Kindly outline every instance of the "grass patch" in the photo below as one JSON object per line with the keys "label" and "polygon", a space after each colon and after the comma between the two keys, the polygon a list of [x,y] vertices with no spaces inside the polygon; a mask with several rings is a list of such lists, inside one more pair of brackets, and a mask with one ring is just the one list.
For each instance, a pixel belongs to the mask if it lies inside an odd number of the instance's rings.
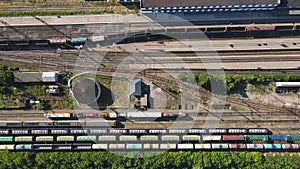
{"label": "grass patch", "polygon": [[103,9],[105,10],[87,11],[32,11],[20,12],[16,12],[0,11],[0,17],[12,17],[31,16],[56,16],[75,15],[85,15],[102,14],[118,14],[116,13],[125,14],[123,13],[135,14],[139,12],[137,11],[128,11],[116,12],[112,9]]}

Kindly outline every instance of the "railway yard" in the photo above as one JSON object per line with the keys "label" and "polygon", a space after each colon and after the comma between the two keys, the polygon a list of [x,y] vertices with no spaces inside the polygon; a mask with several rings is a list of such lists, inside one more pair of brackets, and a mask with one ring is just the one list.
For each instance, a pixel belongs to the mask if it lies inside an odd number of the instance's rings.
{"label": "railway yard", "polygon": [[[300,143],[300,97],[298,84],[300,77],[300,24],[297,20],[280,18],[278,22],[268,23],[244,23],[226,24],[222,21],[218,24],[209,23],[205,24],[193,20],[193,25],[182,26],[182,24],[161,25],[142,15],[133,16],[133,21],[118,15],[94,15],[87,18],[80,16],[46,17],[0,18],[0,55],[1,73],[14,76],[8,87],[0,83],[1,90],[0,101],[4,103],[0,109],[0,150],[19,151],[49,151],[132,150],[210,151],[214,150],[233,151],[273,151],[298,152]],[[78,83],[83,79],[95,79],[95,84],[83,84]],[[293,82],[281,87],[275,82]],[[16,107],[11,108],[5,107],[11,100]],[[50,76],[52,72],[59,73],[58,77]],[[24,102],[25,106],[21,107],[19,102]],[[93,103],[85,104],[91,99]],[[96,92],[87,95],[88,91]]]}

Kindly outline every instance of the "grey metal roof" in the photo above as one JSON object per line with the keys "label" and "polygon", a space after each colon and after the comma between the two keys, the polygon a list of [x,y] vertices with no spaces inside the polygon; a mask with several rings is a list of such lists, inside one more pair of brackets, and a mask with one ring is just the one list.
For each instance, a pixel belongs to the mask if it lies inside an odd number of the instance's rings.
{"label": "grey metal roof", "polygon": [[[225,6],[240,5],[244,5],[263,4],[279,4],[280,2],[280,0],[141,0],[142,2],[142,8],[157,7],[177,7],[196,6]],[[290,0],[293,1],[300,1],[298,0]]]}
{"label": "grey metal roof", "polygon": [[142,85],[141,87],[142,83],[141,80],[130,80],[130,96],[141,96],[142,94]]}
{"label": "grey metal roof", "polygon": [[17,72],[19,73],[14,73],[14,80],[15,82],[24,83],[29,83],[42,82],[42,73],[38,72]]}

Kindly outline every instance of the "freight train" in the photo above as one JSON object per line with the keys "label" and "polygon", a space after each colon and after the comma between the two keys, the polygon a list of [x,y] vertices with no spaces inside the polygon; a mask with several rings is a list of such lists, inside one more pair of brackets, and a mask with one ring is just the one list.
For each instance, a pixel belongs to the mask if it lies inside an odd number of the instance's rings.
{"label": "freight train", "polygon": [[163,120],[176,120],[177,117],[181,117],[182,120],[186,120],[191,119],[187,117],[186,113],[176,112],[177,113],[161,112],[129,112],[117,113],[97,112],[83,113],[79,113],[59,112],[61,113],[55,112],[49,112],[51,113],[46,113],[45,116],[51,119],[67,119],[86,118],[96,118],[101,117],[110,120],[120,119],[118,120],[125,119],[123,120],[130,119],[150,119],[148,118]]}
{"label": "freight train", "polygon": [[75,127],[87,127],[92,126],[103,127],[107,127],[111,126],[113,127],[117,126],[117,122],[114,120],[79,120],[64,120],[66,121],[61,120],[59,121],[0,121],[0,128],[7,128],[12,127],[17,128],[36,127],[68,127],[66,126]]}
{"label": "freight train", "polygon": [[219,143],[189,144],[179,143],[177,144],[169,143],[117,143],[119,144],[113,143],[97,144],[87,143],[75,143],[71,144],[10,144],[0,145],[0,150],[17,151],[78,151],[94,151],[92,150],[101,151],[107,150],[114,151],[143,151],[141,150],[148,151],[243,151],[247,150],[252,151],[262,151],[266,152],[275,151],[287,152],[292,151],[299,151],[299,144],[235,144],[229,144],[225,143],[221,144]]}
{"label": "freight train", "polygon": [[[0,128],[0,135],[11,135],[44,134],[89,134],[110,134],[137,135],[167,135],[171,136],[176,135],[183,135],[188,134],[189,138],[194,136],[197,137],[208,135],[211,140],[220,140],[222,135],[231,136],[231,140],[238,140],[241,135],[243,141],[244,137],[241,133],[231,133],[225,132],[227,133],[206,132],[205,129],[199,129],[204,131],[200,133],[192,133],[184,129],[134,129],[112,128],[101,128],[104,126],[98,126],[94,125],[78,127],[69,127],[65,126],[65,127],[60,126],[58,127],[50,126],[46,128],[45,127],[19,128]],[[255,140],[267,141],[270,140],[281,140],[286,141],[289,139],[281,137],[281,135],[272,137],[273,138],[268,139],[266,133],[248,133],[244,138],[250,141]],[[218,133],[220,135],[214,135]],[[209,140],[208,139],[203,140]],[[191,129],[194,130],[196,129]]]}
{"label": "freight train", "polygon": [[[237,25],[210,26],[175,27],[158,30],[133,32],[122,33],[118,34],[105,35],[95,35],[87,37],[65,38],[67,37],[56,37],[48,39],[40,40],[8,40],[0,41],[0,45],[4,51],[4,49],[12,49],[9,47],[13,47],[21,49],[46,49],[51,46],[55,48],[66,49],[81,49],[89,40],[92,42],[101,42],[107,40],[116,40],[120,43],[126,43],[142,41],[156,40],[163,39],[167,39],[171,37],[167,36],[162,36],[159,34],[178,33],[193,33],[197,32],[202,31],[207,34],[208,37],[212,36],[212,34],[215,39],[218,35],[223,38],[225,34],[237,34],[239,36],[256,36],[261,37],[278,36],[282,37],[283,32],[288,31],[299,31],[299,23],[293,23],[289,24],[272,24],[274,25],[266,24]],[[265,32],[273,32],[270,34]],[[275,35],[276,30],[278,33]],[[159,35],[156,34],[158,31]],[[223,31],[224,35],[221,34]]]}
{"label": "freight train", "polygon": [[[300,135],[260,135],[261,138],[257,138],[259,135],[186,135],[176,134],[149,135],[145,134],[141,135],[124,135],[117,133],[105,134],[103,130],[99,129],[60,129],[38,130],[33,129],[29,131],[25,129],[23,130],[12,130],[12,132],[1,130],[0,143],[27,142],[31,143],[32,142],[164,142],[199,143],[203,142],[208,143],[296,143],[300,142]],[[89,135],[85,134],[89,133]]]}

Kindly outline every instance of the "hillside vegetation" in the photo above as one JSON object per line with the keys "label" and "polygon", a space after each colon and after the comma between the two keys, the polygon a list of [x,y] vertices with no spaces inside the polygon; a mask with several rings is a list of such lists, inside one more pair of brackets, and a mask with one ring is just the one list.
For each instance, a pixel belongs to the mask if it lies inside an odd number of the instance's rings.
{"label": "hillside vegetation", "polygon": [[237,168],[248,169],[272,168],[289,169],[300,168],[300,156],[294,153],[292,156],[289,154],[281,155],[276,155],[270,154],[265,156],[261,153],[255,152],[179,152],[170,152],[160,153],[155,156],[144,158],[129,158],[132,157],[140,157],[141,154],[132,152],[127,155],[127,157],[117,155],[113,153],[107,152],[43,152],[36,153],[32,152],[0,152],[0,168],[28,168],[45,169],[43,168],[55,169],[60,168],[65,169],[69,168],[76,169],[82,168],[87,169],[102,169],[113,168],[117,169],[128,168],[144,169],[171,168],[189,169],[194,168],[217,169]]}

